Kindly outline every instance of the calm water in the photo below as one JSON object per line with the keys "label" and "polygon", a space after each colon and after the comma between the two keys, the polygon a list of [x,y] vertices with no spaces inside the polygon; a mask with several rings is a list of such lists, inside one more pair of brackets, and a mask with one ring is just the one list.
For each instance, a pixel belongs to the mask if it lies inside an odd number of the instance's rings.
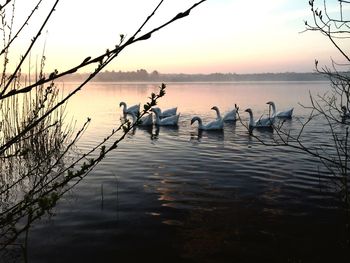
{"label": "calm water", "polygon": [[[348,253],[345,218],[331,180],[321,165],[315,159],[288,149],[262,146],[256,142],[239,122],[225,125],[223,132],[204,132],[199,136],[195,125],[191,127],[190,119],[197,114],[206,122],[214,118],[215,114],[210,108],[216,104],[223,113],[233,108],[236,102],[240,107],[244,123],[248,116],[243,110],[248,107],[252,108],[256,117],[268,112],[266,101],[274,100],[278,109],[295,108],[295,117],[285,124],[292,130],[300,128],[299,120],[305,120],[308,112],[297,103],[308,104],[308,92],[322,93],[328,88],[328,83],[281,82],[277,83],[258,83],[168,84],[166,96],[158,103],[161,108],[177,107],[181,114],[179,128],[138,129],[132,134],[89,175],[60,201],[54,211],[55,215],[36,223],[29,234],[29,262],[250,262],[340,262]],[[91,84],[72,100],[68,108],[79,124],[88,117],[92,117],[93,122],[79,143],[81,151],[86,150],[103,138],[120,122],[119,102],[124,101],[129,105],[146,102],[151,92],[157,91],[157,84]],[[305,141],[324,143],[322,123],[314,122],[307,131]],[[254,132],[262,138],[267,139],[277,135],[267,132]],[[68,91],[72,84],[65,84]]]}

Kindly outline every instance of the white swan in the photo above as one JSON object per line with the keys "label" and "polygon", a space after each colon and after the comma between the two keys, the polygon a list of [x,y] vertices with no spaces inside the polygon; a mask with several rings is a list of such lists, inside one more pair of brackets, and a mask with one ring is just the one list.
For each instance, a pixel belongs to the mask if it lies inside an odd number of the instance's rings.
{"label": "white swan", "polygon": [[237,120],[236,116],[237,112],[236,108],[226,113],[223,118],[223,121],[226,122],[236,121]]}
{"label": "white swan", "polygon": [[[153,124],[153,114],[151,113],[145,116],[141,117],[139,121],[136,125],[141,126],[152,126]],[[133,122],[133,124],[135,124],[137,120],[137,118],[134,112],[129,112],[131,113],[127,113],[132,116]]]}
{"label": "white swan", "polygon": [[288,109],[290,110],[276,112],[276,107],[274,102],[270,101],[266,103],[269,104],[272,108],[272,117],[285,118],[292,118],[292,116],[294,108]]}
{"label": "white swan", "polygon": [[236,113],[237,113],[236,109],[234,109],[226,113],[223,118],[221,116],[220,112],[217,106],[213,106],[215,107],[210,108],[216,111],[217,115],[217,119],[218,119],[222,118],[223,121],[225,122],[236,121]]}
{"label": "white swan", "polygon": [[140,104],[137,104],[132,106],[128,108],[125,102],[120,102],[119,107],[123,106],[123,113],[124,115],[128,114],[132,112],[136,115],[135,116],[139,113],[140,108]]}
{"label": "white swan", "polygon": [[151,111],[155,113],[155,124],[159,126],[177,126],[180,114],[174,115],[160,119],[160,109],[158,108],[152,108]]}
{"label": "white swan", "polygon": [[170,117],[171,116],[176,115],[177,111],[177,107],[172,108],[162,111],[159,107],[155,107],[155,109],[157,109],[159,113],[159,117],[162,118]]}
{"label": "white swan", "polygon": [[194,122],[198,121],[198,130],[222,130],[223,128],[223,123],[222,119],[216,119],[216,120],[209,123],[205,125],[203,125],[201,118],[197,116],[196,116],[191,119],[191,126]]}
{"label": "white swan", "polygon": [[259,119],[255,121],[253,115],[252,110],[249,108],[244,111],[247,112],[248,112],[250,117],[249,122],[249,127],[250,129],[257,128],[271,128],[274,122],[274,117],[270,117],[260,118]]}

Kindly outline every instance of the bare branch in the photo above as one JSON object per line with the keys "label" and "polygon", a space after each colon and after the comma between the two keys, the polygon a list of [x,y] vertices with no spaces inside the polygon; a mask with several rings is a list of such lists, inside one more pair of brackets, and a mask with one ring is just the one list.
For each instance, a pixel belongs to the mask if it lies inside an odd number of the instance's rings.
{"label": "bare branch", "polygon": [[0,56],[4,54],[7,49],[8,49],[15,39],[19,36],[21,32],[28,23],[31,18],[35,12],[38,8],[42,1],[43,0],[39,0],[39,1],[31,12],[30,14],[22,25],[19,29],[15,34],[14,36],[0,52]]}

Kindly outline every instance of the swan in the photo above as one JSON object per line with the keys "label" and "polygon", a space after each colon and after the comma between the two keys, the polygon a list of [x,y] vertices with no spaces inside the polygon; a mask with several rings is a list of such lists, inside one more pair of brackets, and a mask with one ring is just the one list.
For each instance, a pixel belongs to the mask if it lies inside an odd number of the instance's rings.
{"label": "swan", "polygon": [[274,117],[270,118],[272,117],[259,118],[258,120],[254,121],[252,110],[249,108],[244,111],[247,112],[248,112],[250,117],[249,123],[249,127],[250,129],[257,128],[271,128],[274,122]]}
{"label": "swan", "polygon": [[137,124],[136,121],[137,123],[137,118],[134,112],[129,112],[131,113],[127,113],[132,116],[133,122],[133,124],[135,124],[139,126],[152,126],[153,124],[153,114],[151,113],[145,116],[142,116],[139,120]]}
{"label": "swan", "polygon": [[222,119],[216,119],[216,120],[209,123],[205,125],[203,125],[201,118],[197,116],[196,116],[191,119],[191,126],[194,122],[198,121],[198,130],[222,130],[223,128],[223,123]]}
{"label": "swan", "polygon": [[162,118],[169,117],[175,115],[176,115],[177,111],[177,107],[171,108],[163,111],[158,107],[154,108],[157,109],[159,113],[159,117]]}
{"label": "swan", "polygon": [[161,126],[177,126],[180,114],[174,115],[160,119],[160,109],[158,108],[152,108],[151,111],[155,113],[156,118],[155,124]]}
{"label": "swan", "polygon": [[236,108],[228,112],[224,115],[223,120],[225,122],[235,121],[237,120],[236,116],[237,112]]}
{"label": "swan", "polygon": [[139,113],[140,108],[140,104],[138,104],[131,106],[128,108],[125,102],[120,102],[119,107],[123,106],[123,114],[128,114],[132,112],[136,115],[135,116]]}
{"label": "swan", "polygon": [[236,109],[234,109],[226,113],[223,118],[221,116],[220,112],[217,106],[213,106],[215,107],[210,108],[216,111],[217,115],[217,119],[218,119],[222,118],[223,121],[225,122],[236,121],[236,113],[237,113]]}
{"label": "swan", "polygon": [[272,108],[272,117],[285,118],[292,118],[292,116],[294,108],[288,109],[290,110],[276,112],[276,107],[274,102],[270,101],[266,103],[269,104]]}

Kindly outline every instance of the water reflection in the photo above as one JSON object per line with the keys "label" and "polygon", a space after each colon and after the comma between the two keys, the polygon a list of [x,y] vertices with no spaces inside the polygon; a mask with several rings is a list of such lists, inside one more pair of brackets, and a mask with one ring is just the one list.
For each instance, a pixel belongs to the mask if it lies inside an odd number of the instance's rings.
{"label": "water reflection", "polygon": [[[260,133],[270,133],[270,134],[274,132],[274,130],[272,126],[267,126],[269,127],[255,127],[250,129],[250,133],[253,133],[253,130],[255,130],[259,132]],[[272,138],[271,136],[270,138]]]}
{"label": "water reflection", "polygon": [[223,141],[224,139],[224,131],[222,130],[207,130],[209,131],[198,130],[198,132],[197,133],[193,132],[190,133],[190,141],[195,140],[199,142],[203,141],[202,140],[202,139],[206,140],[217,141]]}
{"label": "water reflection", "polygon": [[152,140],[156,137],[158,136],[159,132],[159,128],[151,126],[147,126],[143,127],[144,126],[137,126],[139,127],[134,127],[137,129],[143,132],[143,134],[144,134],[150,137],[151,141]]}
{"label": "water reflection", "polygon": [[135,132],[133,134],[137,133],[136,132],[136,130],[140,130],[144,133],[142,134],[148,134],[148,135],[151,140],[152,141],[156,141],[158,140],[160,136],[165,135],[167,136],[178,137],[179,131],[179,127],[177,126],[157,126],[155,125],[153,126],[144,127],[140,126],[134,127],[133,131]]}
{"label": "water reflection", "polygon": [[[59,249],[63,261],[73,254],[82,255],[88,248],[98,260],[108,262],[107,253],[124,255],[137,254],[150,261],[161,249],[197,262],[227,262],[227,254],[232,261],[237,258],[249,262],[259,261],[256,255],[263,255],[264,261],[287,262],[290,248],[301,256],[290,261],[313,257],[316,251],[335,251],[345,243],[336,236],[341,233],[339,225],[345,221],[333,211],[337,204],[333,195],[321,192],[317,186],[327,173],[321,170],[312,159],[284,149],[262,147],[241,123],[225,123],[223,131],[199,131],[190,125],[191,116],[199,114],[205,122],[215,118],[210,108],[217,104],[224,113],[236,103],[244,108],[248,106],[260,115],[266,113],[266,101],[273,99],[283,108],[300,102],[308,96],[309,85],[300,83],[288,84],[279,83],[254,85],[239,83],[201,84],[172,84],[168,85],[167,95],[158,104],[163,108],[178,106],[181,115],[178,127],[136,127],[128,143],[124,143],[79,185],[76,191],[78,202],[60,202],[57,216],[51,226],[39,225],[33,230],[32,257],[37,260],[44,254],[51,256]],[[122,84],[112,85],[95,84],[95,88],[90,90],[75,102],[82,106],[78,109],[85,113],[92,110],[96,121],[85,135],[85,141],[96,142],[114,124],[118,122],[121,112],[116,106],[122,99],[131,105],[142,102],[146,93],[153,92],[157,85]],[[307,118],[307,113],[296,106],[296,118],[285,121],[283,125],[292,129],[300,127],[297,118]],[[118,224],[115,218],[116,190],[108,189],[116,180],[111,174],[118,174]],[[254,130],[253,134],[272,141],[277,135],[268,131]],[[101,211],[101,183],[104,187],[104,209]],[[88,107],[84,102],[85,96],[95,98]],[[321,136],[308,137],[314,143],[322,142]],[[51,234],[53,242],[49,244],[47,232]],[[242,123],[247,122],[247,116],[242,116]],[[158,262],[169,261],[167,256]],[[322,176],[314,176],[317,169]],[[320,206],[327,199],[327,206]],[[75,237],[71,241],[72,231]],[[311,243],[314,249],[309,249]]]}
{"label": "water reflection", "polygon": [[179,130],[179,126],[161,126],[159,127],[158,125],[158,128],[165,132],[166,132],[172,135],[178,135]]}

